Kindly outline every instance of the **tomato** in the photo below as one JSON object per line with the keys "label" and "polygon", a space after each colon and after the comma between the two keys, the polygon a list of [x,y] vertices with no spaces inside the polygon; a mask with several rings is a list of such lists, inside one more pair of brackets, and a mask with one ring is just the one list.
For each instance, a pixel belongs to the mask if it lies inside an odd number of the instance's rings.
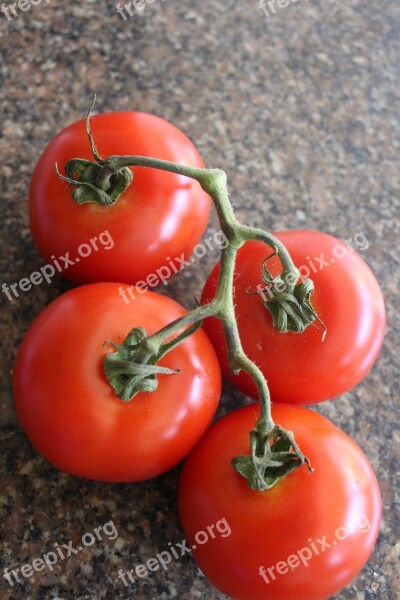
{"label": "tomato", "polygon": [[365,455],[354,441],[327,419],[304,407],[286,404],[273,404],[273,417],[276,423],[293,432],[300,449],[310,460],[314,471],[310,473],[304,464],[267,491],[256,491],[249,488],[246,480],[233,469],[230,461],[236,456],[250,454],[249,431],[255,426],[259,406],[252,404],[239,409],[222,418],[209,429],[185,462],[179,485],[179,511],[187,541],[202,571],[219,590],[236,600],[323,600],[338,592],[354,578],[369,558],[377,538],[381,516],[381,497],[376,477]]}
{"label": "tomato", "polygon": [[[310,326],[302,333],[281,333],[272,327],[272,317],[264,305],[261,295],[249,295],[246,290],[255,291],[261,282],[261,264],[271,253],[270,248],[261,242],[248,242],[239,249],[235,269],[234,296],[239,332],[244,350],[250,359],[260,367],[268,383],[273,401],[295,403],[314,403],[333,398],[349,390],[362,380],[375,362],[383,341],[385,326],[385,311],[383,297],[378,282],[369,267],[359,255],[344,243],[327,234],[314,231],[285,231],[274,234],[288,249],[295,264],[299,268],[303,280],[309,273],[316,287],[311,299],[314,308],[327,329],[326,338],[322,341],[322,326],[316,321],[316,327]],[[223,374],[241,390],[252,397],[257,397],[255,385],[245,372],[233,376],[227,364],[226,346],[221,325],[214,317],[205,321],[204,326],[219,356]],[[219,265],[215,266],[203,290],[202,303],[208,301],[214,296]],[[281,272],[280,263],[276,256],[268,260],[267,267],[275,277]],[[269,298],[267,291],[263,296]]]}
{"label": "tomato", "polygon": [[116,351],[111,345],[102,346],[107,339],[120,345],[132,328],[138,326],[144,327],[149,335],[187,312],[170,298],[142,289],[128,305],[118,295],[119,286],[115,283],[99,283],[82,286],[65,293],[47,306],[33,323],[25,336],[18,353],[13,374],[14,397],[17,413],[23,428],[36,450],[54,466],[74,475],[97,480],[121,482],[143,480],[165,472],[182,460],[200,438],[211,421],[218,405],[221,383],[219,364],[212,347],[204,332],[199,330],[160,360],[158,364],[174,370],[181,369],[180,374],[158,375],[159,387],[152,393],[140,392],[129,402],[120,401],[102,371],[105,353]]}
{"label": "tomato", "polygon": [[[71,197],[71,187],[57,176],[54,166],[56,162],[62,174],[66,163],[75,157],[94,161],[85,127],[85,120],[80,120],[65,128],[48,145],[40,157],[32,176],[29,198],[29,213],[32,236],[42,256],[64,277],[75,282],[118,281],[129,283],[138,282],[150,274],[162,275],[158,282],[168,278],[181,268],[206,229],[210,208],[210,199],[197,182],[185,177],[148,168],[133,168],[134,180],[113,206],[102,206],[93,202],[77,205]],[[91,127],[95,143],[102,159],[112,155],[140,155],[163,159],[195,167],[204,167],[201,157],[189,139],[173,125],[157,116],[138,112],[111,112],[91,117]],[[68,254],[69,261],[63,259]]]}

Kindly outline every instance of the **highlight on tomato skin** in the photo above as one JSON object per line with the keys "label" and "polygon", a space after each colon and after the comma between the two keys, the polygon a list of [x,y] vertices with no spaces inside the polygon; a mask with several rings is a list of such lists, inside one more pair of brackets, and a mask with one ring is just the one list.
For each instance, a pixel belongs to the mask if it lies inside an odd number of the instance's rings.
{"label": "highlight on tomato skin", "polygon": [[[309,409],[291,404],[275,403],[271,407],[274,422],[293,432],[298,444],[309,458],[314,471],[310,473],[304,465],[280,481],[270,490],[259,492],[249,488],[246,480],[232,468],[231,461],[236,456],[249,453],[249,432],[254,426],[259,413],[259,404],[247,405],[228,414],[212,425],[185,461],[179,484],[179,514],[186,539],[201,570],[216,588],[234,600],[327,600],[344,588],[358,575],[373,551],[379,531],[382,509],[381,495],[375,474],[365,454],[355,442],[326,418]],[[207,525],[223,520],[228,535],[209,535],[205,545],[200,542],[196,532],[207,531]]]}
{"label": "highlight on tomato skin", "polygon": [[[267,381],[273,402],[285,402],[299,404],[311,404],[334,398],[352,389],[367,375],[377,358],[383,342],[385,327],[385,308],[382,292],[376,279],[370,268],[357,252],[330,235],[315,231],[280,231],[274,234],[286,246],[301,274],[312,278],[315,288],[311,298],[315,310],[328,331],[322,342],[324,330],[318,321],[301,333],[280,333],[273,328],[271,316],[265,307],[262,294],[248,294],[260,288],[262,281],[261,264],[272,251],[262,242],[246,242],[238,252],[235,269],[235,303],[239,332],[244,350],[248,357],[260,367]],[[254,384],[246,373],[232,374],[227,364],[226,344],[220,322],[212,317],[205,320],[204,326],[219,358],[223,375],[245,394],[257,398],[257,392]],[[217,263],[203,288],[202,303],[209,301],[214,295],[219,267]],[[268,260],[268,267],[275,276],[282,270],[276,256]],[[263,298],[269,299],[266,290]]]}
{"label": "highlight on tomato skin", "polygon": [[[55,163],[62,174],[68,161],[78,157],[94,162],[84,118],[68,126],[51,140],[39,158],[31,179],[29,195],[29,218],[32,237],[43,258],[63,277],[77,283],[116,281],[133,284],[162,269],[163,276],[167,281],[180,267],[179,258],[187,260],[206,229],[211,205],[210,199],[197,182],[177,174],[139,167],[132,169],[133,181],[113,206],[104,206],[91,202],[78,205],[72,198],[73,187],[59,178],[55,171]],[[97,114],[90,119],[93,138],[101,157],[106,158],[111,155],[140,155],[163,159],[189,166],[203,168],[204,163],[194,144],[176,127],[162,118],[147,113],[126,111]],[[71,260],[64,268],[59,269],[56,260],[64,267],[63,258],[68,253]],[[87,254],[82,258],[77,250],[85,244]],[[101,235],[108,243],[102,245]],[[171,268],[171,260],[177,269]]]}
{"label": "highlight on tomato skin", "polygon": [[104,342],[109,339],[120,344],[134,326],[142,326],[151,334],[186,313],[185,309],[168,297],[149,291],[138,293],[128,305],[119,297],[119,283],[96,283],[75,288],[58,297],[43,310],[29,328],[18,351],[13,373],[13,395],[18,418],[27,436],[36,450],[55,467],[75,476],[110,482],[132,482],[152,478],[172,468],[182,460],[199,440],[211,422],[218,405],[221,389],[221,376],[217,357],[204,331],[200,329],[160,360],[160,365],[180,373],[159,376],[158,388],[153,392],[139,392],[129,403],[120,400],[106,379],[103,369],[104,356],[116,350]]}

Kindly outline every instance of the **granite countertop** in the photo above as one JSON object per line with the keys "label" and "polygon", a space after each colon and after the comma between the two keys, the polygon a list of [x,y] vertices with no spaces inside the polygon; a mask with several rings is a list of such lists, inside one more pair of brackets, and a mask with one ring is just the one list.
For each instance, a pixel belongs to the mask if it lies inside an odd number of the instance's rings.
{"label": "granite countertop", "polygon": [[[344,240],[364,231],[370,247],[362,254],[383,286],[388,316],[387,336],[377,363],[363,382],[346,395],[315,408],[358,441],[378,474],[383,500],[383,522],[375,552],[357,579],[334,598],[338,600],[399,599],[399,498],[396,479],[399,469],[399,440],[398,315],[399,262],[400,134],[399,119],[400,5],[397,0],[368,3],[358,0],[277,1],[267,17],[257,1],[147,0],[142,11],[121,9],[119,15],[113,1],[22,1],[0,14],[0,88],[1,282],[13,283],[44,264],[32,241],[27,218],[27,193],[31,172],[43,147],[61,128],[85,115],[94,90],[98,95],[97,111],[140,110],[160,115],[180,127],[196,144],[208,166],[225,168],[236,213],[242,221],[268,229],[307,228],[322,230]],[[113,520],[119,537],[98,543],[12,586],[0,576],[0,597],[9,600],[133,598],[151,599],[196,598],[219,600],[225,598],[208,583],[189,555],[127,588],[118,578],[118,569],[128,570],[183,538],[175,502],[180,466],[161,477],[138,484],[104,484],[71,477],[49,466],[31,447],[18,423],[12,401],[10,376],[17,347],[29,324],[52,299],[74,286],[60,279],[30,290],[11,302],[1,293],[1,385],[0,570],[18,567],[71,540],[75,545],[84,533]],[[163,290],[189,308],[218,255],[211,252],[175,279]],[[248,400],[226,383],[218,415]],[[213,213],[209,228],[216,229],[216,218]]]}

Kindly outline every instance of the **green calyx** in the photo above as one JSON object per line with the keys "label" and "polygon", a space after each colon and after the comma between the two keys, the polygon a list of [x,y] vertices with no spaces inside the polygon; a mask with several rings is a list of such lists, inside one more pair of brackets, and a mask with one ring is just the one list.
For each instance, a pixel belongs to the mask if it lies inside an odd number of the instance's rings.
{"label": "green calyx", "polygon": [[63,180],[67,182],[74,187],[71,193],[73,200],[78,204],[90,202],[96,203],[102,206],[111,206],[115,204],[121,195],[133,181],[133,174],[129,168],[125,168],[116,173],[111,174],[102,184],[106,161],[100,163],[88,161],[84,159],[71,159],[65,166],[66,177],[61,174],[56,166],[57,175]]}
{"label": "green calyx", "polygon": [[274,426],[266,432],[262,431],[261,421],[258,421],[255,429],[250,432],[250,440],[251,456],[236,456],[232,461],[232,465],[239,474],[246,478],[251,489],[262,491],[272,488],[278,481],[306,463],[309,471],[313,470],[309,461],[302,453],[296,443],[292,432],[284,430],[279,426]]}
{"label": "green calyx", "polygon": [[121,195],[129,186],[133,180],[133,174],[129,167],[124,167],[116,171],[111,167],[107,159],[102,159],[98,152],[92,136],[90,125],[90,116],[97,97],[95,95],[93,102],[88,112],[86,120],[86,130],[90,143],[93,155],[95,160],[91,161],[79,158],[74,158],[67,162],[64,168],[65,172],[65,176],[60,173],[56,163],[55,168],[56,172],[59,178],[73,186],[74,188],[71,193],[73,200],[79,205],[84,203],[91,202],[96,203],[102,206],[111,206],[115,204]]}
{"label": "green calyx", "polygon": [[250,294],[260,294],[262,298],[264,305],[270,313],[272,317],[273,326],[281,333],[287,333],[290,331],[298,333],[302,333],[309,325],[314,325],[316,320],[320,322],[324,329],[322,341],[326,334],[326,328],[322,321],[320,320],[311,303],[311,296],[314,290],[314,285],[312,279],[307,279],[301,282],[293,283],[293,278],[297,276],[294,272],[284,273],[274,278],[267,268],[266,263],[275,253],[265,259],[262,266],[262,279],[264,286],[259,288],[256,292],[247,292]]}
{"label": "green calyx", "polygon": [[103,362],[103,370],[108,381],[119,398],[127,403],[137,394],[142,391],[149,392],[155,391],[158,386],[158,375],[165,375],[178,374],[180,370],[175,371],[171,369],[156,365],[162,357],[182,342],[200,326],[201,321],[186,329],[183,333],[172,340],[161,345],[155,353],[146,351],[147,332],[143,327],[137,327],[132,329],[121,345],[115,343],[108,339],[103,344],[110,344],[118,351],[107,354]]}

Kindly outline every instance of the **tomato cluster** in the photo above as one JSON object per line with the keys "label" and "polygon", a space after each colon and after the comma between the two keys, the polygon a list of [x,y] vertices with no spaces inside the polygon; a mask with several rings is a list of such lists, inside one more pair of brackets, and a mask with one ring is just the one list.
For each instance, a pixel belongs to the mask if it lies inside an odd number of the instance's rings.
{"label": "tomato cluster", "polygon": [[[246,394],[257,398],[255,382],[245,372],[231,373],[224,330],[216,315],[206,318],[201,328],[151,362],[148,352],[145,376],[142,364],[127,365],[129,352],[143,358],[143,349],[131,334],[152,336],[188,313],[172,299],[137,286],[128,303],[120,297],[121,284],[134,284],[155,274],[177,256],[185,264],[206,226],[211,201],[198,183],[181,174],[142,167],[129,167],[133,181],[112,203],[110,188],[119,186],[114,171],[100,193],[106,204],[73,201],[69,187],[54,171],[54,162],[62,166],[80,156],[81,163],[66,173],[76,174],[76,185],[91,190],[101,181],[102,156],[145,156],[201,170],[203,162],[194,146],[177,128],[157,117],[141,113],[107,113],[91,119],[98,163],[91,165],[93,146],[86,137],[84,120],[72,124],[52,140],[39,159],[32,178],[29,201],[32,236],[46,261],[53,261],[98,238],[105,230],[114,244],[107,253],[92,252],[60,274],[83,285],[64,294],[45,308],[29,329],[18,352],[13,375],[14,398],[18,417],[31,443],[52,465],[73,475],[109,482],[132,482],[154,477],[172,468],[188,455],[179,484],[179,511],[187,540],[203,572],[222,592],[238,600],[324,600],[347,585],[365,564],[377,540],[381,514],[381,501],[378,483],[368,459],[354,441],[323,417],[301,405],[329,400],[353,388],[373,366],[383,341],[385,316],[382,294],[373,273],[353,248],[326,234],[312,231],[283,231],[274,235],[288,250],[303,279],[306,268],[314,281],[313,308],[318,318],[301,333],[276,331],[267,308],[271,286],[282,269],[277,254],[262,241],[247,241],[238,251],[235,264],[234,293],[236,323],[245,355],[260,368],[269,386],[274,421],[292,433],[312,468],[298,468],[266,491],[254,490],[232,466],[234,457],[250,454],[250,435],[260,414],[257,403],[236,410],[209,427],[218,406],[221,389],[221,373]],[[229,525],[230,534],[199,545],[197,533],[223,518]],[[205,283],[201,305],[211,304],[216,293],[220,270],[218,263]],[[117,387],[105,376],[104,361],[112,355]],[[118,389],[139,382],[141,386],[132,399],[121,396]],[[262,264],[270,278],[262,280]]]}

